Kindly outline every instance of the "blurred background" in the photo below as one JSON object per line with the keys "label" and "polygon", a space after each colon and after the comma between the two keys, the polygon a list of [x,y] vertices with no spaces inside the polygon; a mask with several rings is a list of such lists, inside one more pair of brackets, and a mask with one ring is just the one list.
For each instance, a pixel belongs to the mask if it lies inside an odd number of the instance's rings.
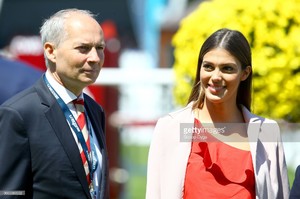
{"label": "blurred background", "polygon": [[104,66],[96,83],[84,91],[91,96],[105,108],[107,118],[106,131],[110,165],[110,195],[112,199],[140,199],[145,197],[147,158],[150,141],[155,124],[158,118],[185,105],[190,91],[199,50],[202,43],[207,36],[219,28],[226,27],[240,30],[246,35],[253,49],[254,71],[253,112],[277,120],[281,126],[289,172],[290,184],[293,182],[295,168],[300,162],[300,141],[298,120],[300,122],[300,89],[300,62],[298,58],[300,53],[300,28],[300,20],[298,16],[300,4],[300,0],[290,0],[282,3],[278,0],[273,1],[267,0],[263,2],[259,0],[249,1],[219,0],[204,1],[199,0],[62,0],[0,0],[0,104],[8,98],[34,83],[46,69],[43,56],[43,51],[39,35],[39,28],[45,19],[60,9],[71,8],[87,9],[98,14],[97,19],[103,29],[106,41],[105,58]]}

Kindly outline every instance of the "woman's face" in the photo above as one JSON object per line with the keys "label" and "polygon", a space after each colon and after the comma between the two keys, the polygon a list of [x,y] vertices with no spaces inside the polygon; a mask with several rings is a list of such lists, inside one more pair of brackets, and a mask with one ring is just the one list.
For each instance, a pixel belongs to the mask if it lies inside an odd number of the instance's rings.
{"label": "woman's face", "polygon": [[200,71],[200,78],[202,89],[205,94],[206,100],[207,102],[216,103],[236,103],[236,99],[239,85],[241,81],[246,80],[252,68],[248,67],[244,70],[242,70],[241,63],[233,56],[229,52],[224,49],[220,48],[215,48],[208,52],[204,55],[203,60]]}

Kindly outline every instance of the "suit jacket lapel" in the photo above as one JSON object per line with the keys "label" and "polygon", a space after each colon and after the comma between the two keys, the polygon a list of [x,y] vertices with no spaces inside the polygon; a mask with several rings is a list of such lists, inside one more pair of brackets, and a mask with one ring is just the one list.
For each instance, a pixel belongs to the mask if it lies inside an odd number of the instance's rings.
{"label": "suit jacket lapel", "polygon": [[52,127],[54,132],[60,141],[72,165],[87,196],[90,198],[89,190],[85,172],[83,167],[81,158],[78,149],[78,147],[75,141],[69,126],[63,113],[59,105],[54,97],[46,86],[42,79],[40,79],[36,87],[39,94],[41,98],[43,104],[50,108],[45,112],[45,115]]}
{"label": "suit jacket lapel", "polygon": [[106,192],[106,184],[108,176],[107,177],[108,172],[107,151],[105,142],[104,131],[105,130],[104,127],[104,125],[106,125],[96,121],[100,121],[105,122],[105,120],[96,116],[100,114],[96,114],[92,111],[94,110],[91,106],[90,108],[90,103],[85,103],[85,108],[88,115],[90,119],[95,133],[99,144],[101,153],[103,158],[102,159],[101,181],[100,190],[100,198],[104,198],[105,197],[104,195]]}
{"label": "suit jacket lapel", "polygon": [[85,106],[86,112],[88,115],[91,121],[92,126],[94,130],[98,141],[101,149],[105,148],[105,143],[104,132],[103,132],[104,130],[101,125],[98,125],[101,123],[97,122],[97,119],[99,119],[100,122],[102,120],[100,120],[101,118],[97,118],[95,114],[93,114],[92,110],[91,112],[92,108],[93,107],[90,107],[89,103],[85,103]]}

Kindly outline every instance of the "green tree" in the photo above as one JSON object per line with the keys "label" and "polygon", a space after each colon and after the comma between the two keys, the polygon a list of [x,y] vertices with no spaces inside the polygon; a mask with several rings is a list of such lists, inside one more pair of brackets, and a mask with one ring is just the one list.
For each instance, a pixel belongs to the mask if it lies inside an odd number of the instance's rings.
{"label": "green tree", "polygon": [[218,29],[223,28],[227,28],[239,30],[247,37],[252,49],[253,77],[253,94],[252,111],[257,114],[276,119],[283,119],[290,122],[300,122],[300,13],[300,0],[290,0],[286,1],[278,0],[254,0],[250,1],[246,0],[212,0],[202,2],[193,12],[182,20],[179,28],[173,38],[174,52],[174,68],[176,76],[176,84],[174,89],[175,101],[180,105],[186,104],[189,96],[194,78],[198,55],[201,46],[205,39],[212,33]]}

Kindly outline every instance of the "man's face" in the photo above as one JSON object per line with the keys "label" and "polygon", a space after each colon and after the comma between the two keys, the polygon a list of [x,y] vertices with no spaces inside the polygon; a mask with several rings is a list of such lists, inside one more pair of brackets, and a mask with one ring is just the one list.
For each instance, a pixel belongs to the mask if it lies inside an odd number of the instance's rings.
{"label": "man's face", "polygon": [[105,45],[103,32],[99,24],[92,18],[88,16],[80,14],[73,14],[65,23],[66,36],[58,46],[53,46],[53,58],[52,60],[56,66],[51,68],[50,70],[54,76],[59,82],[76,95],[80,93],[83,88],[95,82],[99,74],[104,62],[104,49]]}

